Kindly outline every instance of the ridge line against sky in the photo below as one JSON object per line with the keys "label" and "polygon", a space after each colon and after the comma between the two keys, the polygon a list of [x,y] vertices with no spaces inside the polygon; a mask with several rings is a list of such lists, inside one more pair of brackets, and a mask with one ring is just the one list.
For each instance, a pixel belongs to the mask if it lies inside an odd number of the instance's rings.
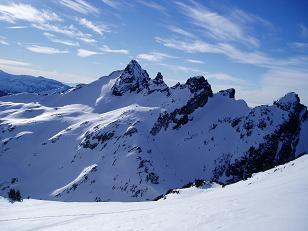
{"label": "ridge line against sky", "polygon": [[214,0],[202,1],[185,0],[181,1],[109,0],[50,0],[46,1],[32,0],[0,0],[0,69],[17,74],[41,75],[70,83],[90,82],[117,69],[123,69],[130,59],[137,59],[153,78],[158,70],[163,74],[168,85],[172,85],[178,81],[183,82],[189,77],[195,75],[205,75],[215,91],[232,87],[237,90],[237,98],[244,98],[251,105],[270,103],[287,92],[294,91],[300,95],[303,103],[308,104],[308,17],[306,13],[308,9],[308,1],[282,1],[278,4],[274,1],[258,1],[252,2],[237,0],[233,1],[223,0],[218,3]]}

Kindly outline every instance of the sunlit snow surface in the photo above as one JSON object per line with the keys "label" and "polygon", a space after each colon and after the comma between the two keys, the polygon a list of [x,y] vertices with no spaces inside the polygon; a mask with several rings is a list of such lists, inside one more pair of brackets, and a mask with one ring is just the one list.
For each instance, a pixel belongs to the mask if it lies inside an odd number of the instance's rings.
{"label": "sunlit snow surface", "polygon": [[[87,85],[80,85],[67,91],[40,95],[28,93],[0,97],[0,195],[6,197],[11,189],[19,190],[22,196],[37,199],[78,202],[109,201],[127,202],[152,200],[172,188],[178,188],[197,179],[211,180],[227,183],[242,179],[243,171],[258,172],[294,158],[308,151],[308,118],[306,110],[295,93],[289,93],[271,105],[263,105],[250,109],[244,100],[234,98],[234,89],[228,89],[213,94],[209,84],[204,77],[196,76],[188,79],[185,84],[178,84],[168,89],[160,75],[151,80],[136,61],[132,60],[123,71],[116,71]],[[259,162],[263,162],[265,157],[275,158],[275,163],[265,163],[266,168],[261,168],[255,163],[246,165],[238,172],[231,169],[239,169],[234,165],[248,156],[253,151],[259,155]],[[285,151],[289,156],[282,155]]]}
{"label": "sunlit snow surface", "polygon": [[209,189],[199,189],[193,188],[180,190],[180,194],[169,195],[166,200],[162,200],[155,202],[128,202],[124,203],[114,202],[57,202],[53,201],[25,200],[21,203],[10,204],[6,199],[0,198],[0,230],[7,230],[280,230],[308,230],[308,155],[304,155],[296,160],[262,173],[255,174],[252,178],[224,187],[217,187]]}

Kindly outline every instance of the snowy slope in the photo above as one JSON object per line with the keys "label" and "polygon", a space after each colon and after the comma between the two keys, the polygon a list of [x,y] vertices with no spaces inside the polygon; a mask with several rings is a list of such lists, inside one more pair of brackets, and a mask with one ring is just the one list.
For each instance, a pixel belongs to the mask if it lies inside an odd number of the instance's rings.
{"label": "snowy slope", "polygon": [[0,195],[7,196],[7,192],[12,188],[18,189],[24,197],[65,201],[137,201],[152,200],[172,188],[178,188],[196,179],[202,179],[224,183],[232,183],[246,178],[257,172],[266,170],[280,164],[285,163],[308,151],[308,119],[306,107],[300,104],[300,98],[294,93],[289,93],[269,106],[265,105],[250,109],[244,101],[235,99],[235,89],[227,89],[213,94],[210,84],[201,76],[189,78],[186,83],[168,87],[159,72],[152,80],[136,61],[132,60],[123,71],[116,71],[89,84],[79,86],[62,93],[43,95],[25,93],[11,96],[0,97]]}
{"label": "snowy slope", "polygon": [[292,230],[303,231],[308,230],[308,195],[308,155],[304,155],[296,160],[267,171],[256,174],[251,179],[222,187],[217,187],[206,189],[191,188],[180,190],[180,194],[171,194],[167,199],[153,202],[123,203],[110,202],[92,203],[78,202],[74,203],[43,201],[27,199],[20,203],[11,204],[6,199],[0,198],[0,226],[2,231],[11,230],[225,230],[252,231],[266,230],[277,231]]}
{"label": "snowy slope", "polygon": [[41,77],[37,77],[25,75],[16,75],[10,74],[0,70],[0,96],[8,94],[14,94],[24,92],[36,93],[40,93],[48,91],[52,91],[57,89],[66,90],[70,87],[57,81],[50,79],[45,78],[40,76]]}

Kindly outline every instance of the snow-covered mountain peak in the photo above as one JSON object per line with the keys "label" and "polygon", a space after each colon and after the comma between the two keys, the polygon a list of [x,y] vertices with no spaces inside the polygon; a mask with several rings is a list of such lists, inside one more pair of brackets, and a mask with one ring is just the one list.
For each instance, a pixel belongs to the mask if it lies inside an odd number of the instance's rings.
{"label": "snow-covered mountain peak", "polygon": [[295,93],[293,92],[289,92],[291,93],[287,93],[287,94],[276,101],[274,102],[274,106],[275,105],[281,109],[286,111],[291,110],[293,111],[294,110],[300,106],[300,100],[299,96]]}
{"label": "snow-covered mountain peak", "polygon": [[185,84],[186,84],[191,92],[192,93],[198,92],[198,91],[202,90],[212,92],[211,86],[208,82],[204,77],[205,76],[195,76],[188,79]]}
{"label": "snow-covered mountain peak", "polygon": [[68,91],[57,94],[26,94],[1,97],[0,104],[0,194],[5,196],[10,189],[18,189],[24,196],[65,201],[134,201],[151,200],[171,189],[180,187],[189,182],[199,179],[224,183],[232,183],[249,177],[256,172],[263,171],[293,159],[308,151],[308,117],[306,107],[300,104],[298,96],[294,93],[288,94],[271,105],[264,105],[249,109],[244,100],[235,100],[235,89],[229,89],[214,93],[204,76],[191,77],[186,82],[170,88],[164,83],[162,74],[158,73],[152,80],[136,61],[132,60],[124,70],[116,71],[89,84],[81,85]]}
{"label": "snow-covered mountain peak", "polygon": [[126,93],[127,92],[139,92],[143,90],[144,89],[148,89],[149,81],[150,79],[148,74],[146,70],[143,70],[139,64],[136,60],[131,60],[115,83],[112,90],[113,95],[120,96]]}

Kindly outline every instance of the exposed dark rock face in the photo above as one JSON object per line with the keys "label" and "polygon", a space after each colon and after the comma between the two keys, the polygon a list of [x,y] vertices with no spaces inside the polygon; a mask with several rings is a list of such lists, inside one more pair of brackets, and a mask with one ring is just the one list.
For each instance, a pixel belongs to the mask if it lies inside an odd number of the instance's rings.
{"label": "exposed dark rock face", "polygon": [[173,129],[176,129],[186,124],[189,120],[188,116],[196,110],[197,108],[202,107],[207,103],[208,97],[212,97],[213,93],[211,87],[202,75],[197,77],[193,77],[187,80],[186,84],[185,84],[194,95],[189,100],[185,105],[180,108],[175,109],[174,111],[169,113],[168,112],[160,113],[159,117],[150,132],[152,135],[156,135],[163,128],[166,130],[169,126],[170,123],[174,123]]}
{"label": "exposed dark rock face", "polygon": [[160,73],[162,72],[158,72],[156,76],[153,80],[153,83],[157,85],[162,84],[164,83],[162,74]]}
{"label": "exposed dark rock face", "polygon": [[224,96],[226,96],[230,98],[235,98],[235,89],[233,88],[229,88],[231,89],[223,90],[219,91],[220,94]]}
{"label": "exposed dark rock face", "polygon": [[126,67],[123,72],[117,80],[113,87],[112,91],[113,95],[117,96],[121,96],[126,93],[129,92],[137,92],[137,93],[143,90],[144,89],[148,89],[150,79],[148,73],[144,70],[141,67],[135,60],[132,60]]}
{"label": "exposed dark rock face", "polygon": [[159,71],[156,76],[152,81],[152,83],[150,83],[149,87],[149,91],[148,93],[150,94],[156,91],[163,92],[167,92],[167,95],[171,94],[170,93],[169,87],[166,84],[163,79],[163,77],[161,73]]}
{"label": "exposed dark rock face", "polygon": [[200,90],[205,91],[210,91],[212,92],[210,84],[207,81],[203,76],[195,76],[190,78],[186,81],[185,85],[190,89],[191,93],[194,93],[200,91]]}
{"label": "exposed dark rock face", "polygon": [[[292,92],[274,103],[279,108],[287,112],[287,117],[284,122],[273,131],[264,137],[264,142],[256,146],[252,146],[244,153],[240,159],[230,160],[231,156],[222,159],[213,172],[213,176],[212,180],[216,181],[220,179],[221,176],[225,175],[227,179],[225,183],[233,183],[248,178],[254,173],[267,170],[276,166],[290,161],[296,158],[295,154],[301,123],[306,115],[307,117],[307,111],[306,107],[300,104],[299,97]],[[250,116],[254,117],[256,109],[261,111],[261,118],[255,123],[253,119],[248,117],[242,119],[241,125],[234,125],[239,126],[237,129],[242,131],[241,137],[250,136],[257,127],[260,129],[264,129],[269,126],[272,122],[269,118],[269,111],[268,106],[261,106],[264,108],[256,108],[251,111]],[[238,119],[236,123],[241,123]]]}
{"label": "exposed dark rock face", "polygon": [[101,133],[98,126],[94,129],[94,131],[90,131],[85,134],[85,138],[84,139],[81,143],[80,145],[84,148],[87,148],[92,149],[96,148],[98,144],[102,144],[107,141],[113,138],[115,131],[110,131]]}
{"label": "exposed dark rock face", "polygon": [[212,186],[218,183],[215,183],[200,179],[195,179],[195,180],[184,185],[181,188],[177,189],[170,189],[164,194],[162,194],[153,199],[153,201],[157,201],[163,199],[167,199],[167,196],[171,194],[180,194],[181,191],[179,190],[184,189],[195,187],[198,188],[209,188],[214,187]]}

